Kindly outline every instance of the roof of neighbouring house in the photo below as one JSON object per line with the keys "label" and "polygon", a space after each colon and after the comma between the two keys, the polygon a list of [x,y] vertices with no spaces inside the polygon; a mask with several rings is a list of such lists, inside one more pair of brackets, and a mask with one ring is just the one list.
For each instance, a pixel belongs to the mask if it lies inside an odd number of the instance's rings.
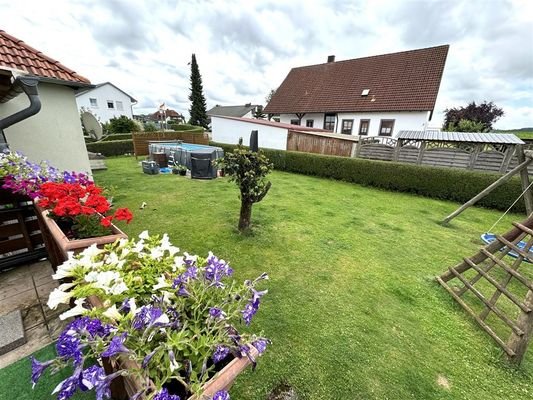
{"label": "roof of neighbouring house", "polygon": [[513,134],[487,133],[452,132],[432,130],[420,131],[403,130],[398,133],[396,139],[401,140],[430,141],[455,142],[480,143],[505,144],[525,144],[522,140]]}
{"label": "roof of neighbouring house", "polygon": [[47,56],[18,39],[8,34],[4,31],[0,29],[0,69],[23,72],[56,82],[61,83],[72,86],[79,87],[90,85],[90,81],[57,61]]}
{"label": "roof of neighbouring house", "polygon": [[245,115],[250,111],[255,109],[261,105],[245,104],[246,105],[227,106],[223,106],[217,105],[206,112],[209,116],[216,115],[222,116],[237,117],[241,117]]}
{"label": "roof of neighbouring house", "polygon": [[[265,113],[275,114],[286,113],[328,112],[367,112],[390,111],[432,111],[434,108],[447,56],[449,44],[435,47],[361,58],[293,68],[289,73],[264,110]],[[362,91],[369,91],[365,96]]]}
{"label": "roof of neighbouring house", "polygon": [[306,127],[303,126],[284,123],[261,119],[243,118],[239,117],[235,117],[220,115],[212,115],[212,117],[216,117],[249,123],[258,124],[268,126],[281,128],[293,130],[297,131],[324,132],[330,133],[332,132],[323,129]]}
{"label": "roof of neighbouring house", "polygon": [[137,100],[135,99],[130,95],[112,83],[110,82],[102,82],[104,83],[97,84],[93,87],[95,88],[90,88],[78,91],[75,95],[77,97],[88,92],[106,85],[109,85],[113,87],[124,94],[125,95],[129,97],[131,102],[133,103],[137,103]]}
{"label": "roof of neighbouring house", "polygon": [[184,118],[181,114],[174,110],[170,109],[166,109],[164,113],[160,110],[157,111],[148,115],[150,119],[157,120],[161,120],[163,115],[166,117],[177,118]]}

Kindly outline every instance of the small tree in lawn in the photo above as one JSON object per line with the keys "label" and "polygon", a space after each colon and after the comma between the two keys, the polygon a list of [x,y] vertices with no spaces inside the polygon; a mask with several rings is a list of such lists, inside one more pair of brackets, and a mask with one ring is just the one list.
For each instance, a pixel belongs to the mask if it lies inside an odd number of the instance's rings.
{"label": "small tree in lawn", "polygon": [[235,182],[240,190],[241,207],[238,228],[241,232],[250,229],[252,209],[253,204],[262,200],[268,192],[272,184],[264,178],[271,172],[273,165],[261,151],[253,152],[242,145],[242,138],[237,148],[231,153],[226,154],[221,163],[227,175],[230,176],[230,180]]}
{"label": "small tree in lawn", "polygon": [[190,78],[191,84],[191,92],[189,99],[191,102],[190,115],[189,124],[200,126],[207,128],[208,126],[208,118],[206,108],[206,101],[203,92],[203,88],[202,81],[195,55],[196,54],[192,54],[191,67],[191,74]]}

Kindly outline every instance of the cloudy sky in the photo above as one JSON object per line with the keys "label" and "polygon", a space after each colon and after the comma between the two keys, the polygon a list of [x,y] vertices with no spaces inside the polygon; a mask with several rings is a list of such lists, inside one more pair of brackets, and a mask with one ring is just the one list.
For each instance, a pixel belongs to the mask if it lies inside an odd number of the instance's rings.
{"label": "cloudy sky", "polygon": [[440,126],[444,109],[464,105],[471,101],[493,101],[505,110],[505,116],[496,124],[496,128],[507,129],[533,126],[533,0],[389,0],[355,1],[346,0],[236,1],[177,1],[161,0],[157,2],[108,0],[74,1],[0,1],[0,27],[95,82],[111,81],[138,100],[137,113],[154,111],[161,102],[187,115],[191,53],[196,53],[208,106],[253,103],[263,104],[268,92],[279,85],[292,67],[325,62],[328,55],[333,54],[340,60],[445,44],[451,45],[432,124]]}

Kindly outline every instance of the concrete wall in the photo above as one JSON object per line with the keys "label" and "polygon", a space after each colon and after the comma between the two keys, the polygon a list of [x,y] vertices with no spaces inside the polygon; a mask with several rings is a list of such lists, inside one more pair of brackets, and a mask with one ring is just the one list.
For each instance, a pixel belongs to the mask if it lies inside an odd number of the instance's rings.
{"label": "concrete wall", "polygon": [[[40,83],[38,87],[42,106],[39,113],[8,128],[4,131],[11,150],[19,151],[26,155],[31,161],[38,162],[45,159],[58,169],[90,173],[90,166],[82,131],[78,109],[75,98],[73,89],[56,84]],[[24,93],[12,100],[0,105],[0,119],[8,116],[28,106],[29,102]]]}
{"label": "concrete wall", "polygon": [[243,139],[243,144],[248,145],[251,131],[258,130],[258,141],[259,147],[283,150],[286,150],[287,140],[287,134],[288,130],[284,128],[267,126],[255,123],[251,120],[247,122],[212,116],[212,140],[216,142],[231,144],[237,144],[241,136]]}
{"label": "concrete wall", "polygon": [[[112,118],[124,115],[131,119],[133,118],[132,113],[132,105],[130,97],[126,95],[122,92],[109,84],[104,85],[77,96],[76,101],[79,109],[83,107],[91,112],[103,123],[107,122]],[[91,106],[90,102],[90,98],[93,98],[97,100],[97,106]],[[107,102],[112,100],[114,107],[113,109],[108,108]],[[117,101],[122,102],[122,110],[119,110],[117,106]]]}
{"label": "concrete wall", "polygon": [[[370,121],[368,136],[378,136],[381,119],[395,119],[392,137],[396,136],[400,130],[424,130],[429,119],[429,111],[423,111],[421,112],[386,112],[378,113],[374,112],[370,113],[338,113],[335,129],[335,133],[341,133],[343,119],[353,119],[353,126],[352,135],[356,136],[359,132],[360,119],[369,119]],[[305,127],[306,119],[314,119],[314,128],[323,128],[324,118],[324,113],[310,113],[303,116],[301,125]],[[296,114],[280,114],[280,122],[289,124],[291,119],[297,119]]]}

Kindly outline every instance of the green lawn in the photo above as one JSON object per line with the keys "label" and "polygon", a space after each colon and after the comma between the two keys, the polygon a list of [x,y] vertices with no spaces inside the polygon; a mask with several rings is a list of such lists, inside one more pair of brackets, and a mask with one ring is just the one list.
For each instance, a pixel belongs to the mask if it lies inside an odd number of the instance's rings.
{"label": "green lawn", "polygon": [[[264,399],[273,388],[283,382],[293,386],[301,399],[524,399],[533,397],[533,350],[527,355],[520,369],[514,370],[502,362],[500,350],[433,279],[463,256],[472,255],[480,245],[479,235],[490,227],[502,213],[472,208],[454,220],[451,227],[442,227],[437,222],[456,208],[458,204],[368,188],[342,182],[278,172],[271,174],[272,189],[264,200],[254,206],[252,221],[255,225],[253,235],[241,235],[236,230],[239,207],[236,187],[225,178],[211,181],[192,180],[174,175],[145,176],[133,158],[107,159],[108,171],[96,173],[98,184],[117,187],[116,203],[132,209],[136,218],[126,229],[127,234],[136,235],[146,228],[153,233],[167,232],[174,244],[191,253],[206,254],[209,250],[232,263],[238,279],[252,278],[265,271],[270,275],[269,292],[251,328],[262,331],[274,342],[255,369],[240,376],[231,392],[232,399]],[[523,216],[509,215],[502,221],[496,231],[507,231],[511,220],[519,220]],[[449,389],[437,384],[439,378],[448,380]],[[0,385],[4,384],[5,371],[0,371]],[[142,202],[149,204],[142,211],[138,208]]]}

